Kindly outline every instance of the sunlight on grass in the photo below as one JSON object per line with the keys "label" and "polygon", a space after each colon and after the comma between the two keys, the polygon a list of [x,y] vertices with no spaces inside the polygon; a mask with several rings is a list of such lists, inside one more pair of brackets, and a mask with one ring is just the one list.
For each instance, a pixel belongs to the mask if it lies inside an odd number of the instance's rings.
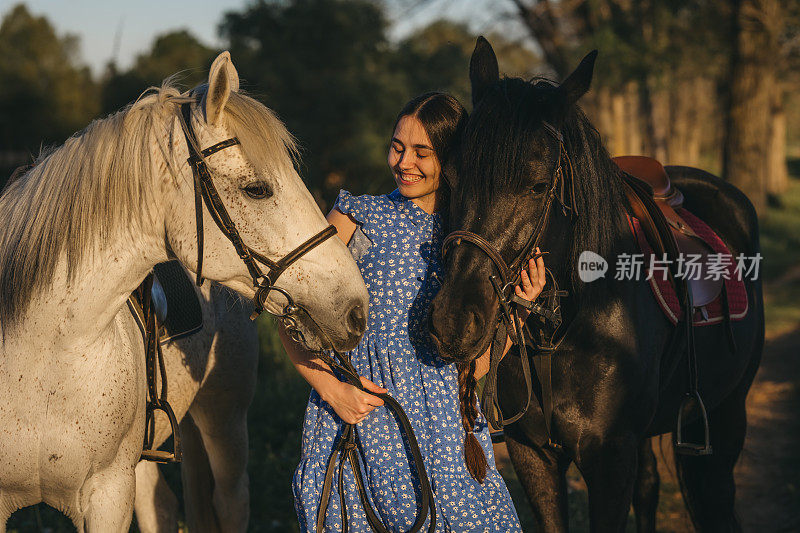
{"label": "sunlight on grass", "polygon": [[793,179],[787,192],[781,196],[781,207],[769,207],[760,219],[760,228],[764,273],[765,279],[770,282],[786,274],[789,270],[800,268],[800,179]]}

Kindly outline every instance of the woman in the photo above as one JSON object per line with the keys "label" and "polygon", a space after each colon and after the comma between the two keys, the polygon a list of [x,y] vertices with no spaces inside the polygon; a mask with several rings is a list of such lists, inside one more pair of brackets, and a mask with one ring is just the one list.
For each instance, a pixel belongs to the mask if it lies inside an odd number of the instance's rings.
{"label": "woman", "polygon": [[[471,430],[489,461],[483,484],[470,477],[464,462],[465,429],[459,405],[458,369],[440,358],[429,340],[425,316],[429,304],[439,287],[441,241],[444,235],[441,213],[446,213],[449,188],[442,178],[442,163],[448,156],[448,150],[466,119],[466,112],[454,97],[440,93],[429,93],[413,99],[399,112],[387,159],[398,189],[387,195],[354,197],[343,190],[328,218],[356,258],[370,295],[368,324],[365,335],[350,356],[368,391],[387,392],[401,403],[412,424],[436,498],[438,531],[520,531],[520,526],[508,491],[494,464],[488,427],[482,417]],[[313,531],[328,458],[343,421],[357,425],[368,488],[381,520],[392,531],[406,531],[413,523],[416,510],[414,479],[397,424],[379,398],[339,380],[321,360],[302,349],[282,333],[282,339],[293,362],[313,388],[304,423],[301,461],[294,478],[295,503],[302,531]],[[349,531],[370,531],[353,483],[352,474],[347,468],[345,487]],[[533,299],[542,291],[544,267],[541,258],[522,273],[522,286],[515,289],[520,298]],[[340,530],[341,505],[335,482],[326,520],[326,530]]]}

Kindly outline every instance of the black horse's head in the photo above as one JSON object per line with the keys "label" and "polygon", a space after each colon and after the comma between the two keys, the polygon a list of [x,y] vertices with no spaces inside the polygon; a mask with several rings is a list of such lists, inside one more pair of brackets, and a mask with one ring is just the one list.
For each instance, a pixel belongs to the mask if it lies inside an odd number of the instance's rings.
{"label": "black horse's head", "polygon": [[[570,286],[573,279],[569,266],[572,255],[585,249],[601,253],[603,200],[613,195],[602,182],[601,175],[613,172],[611,162],[600,141],[599,136],[576,105],[577,100],[588,91],[592,77],[596,52],[588,54],[573,73],[560,85],[544,80],[527,81],[517,78],[500,78],[497,60],[490,44],[480,37],[470,62],[473,108],[462,141],[447,169],[447,177],[453,189],[449,215],[451,230],[464,230],[478,235],[490,243],[508,266],[530,251],[525,249],[535,243],[551,254],[544,261],[552,269],[559,260]],[[490,343],[499,319],[499,300],[489,278],[493,275],[500,279],[497,265],[480,246],[456,240],[456,246],[447,247],[444,262],[446,274],[440,291],[431,306],[431,335],[443,357],[454,360],[469,361],[483,353]]]}

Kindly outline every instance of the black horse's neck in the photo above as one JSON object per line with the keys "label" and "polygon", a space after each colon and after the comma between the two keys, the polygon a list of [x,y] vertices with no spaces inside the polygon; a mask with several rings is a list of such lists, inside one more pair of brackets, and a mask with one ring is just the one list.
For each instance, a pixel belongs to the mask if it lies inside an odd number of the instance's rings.
{"label": "black horse's neck", "polygon": [[[575,215],[571,220],[556,212],[548,228],[547,242],[552,251],[549,263],[565,286],[570,287],[573,304],[582,306],[606,300],[609,292],[614,290],[614,274],[618,256],[622,253],[633,253],[635,248],[626,217],[627,205],[618,168],[604,147],[599,133],[577,106],[573,106],[568,112],[560,127],[565,139],[565,147],[573,166],[573,176],[575,191]],[[604,259],[609,267],[605,276],[589,283],[582,281],[579,274],[579,259],[584,251],[593,252]]]}

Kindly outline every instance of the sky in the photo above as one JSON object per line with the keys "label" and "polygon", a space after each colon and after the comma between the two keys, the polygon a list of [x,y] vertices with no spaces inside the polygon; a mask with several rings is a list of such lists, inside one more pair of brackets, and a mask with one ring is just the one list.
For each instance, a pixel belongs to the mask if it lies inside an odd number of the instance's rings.
{"label": "sky", "polygon": [[[217,38],[217,27],[225,12],[243,10],[249,0],[23,0],[33,14],[46,16],[59,35],[69,33],[80,37],[80,56],[97,76],[113,57],[121,70],[131,66],[136,55],[148,49],[155,36],[175,29],[187,29],[201,41],[212,47],[220,47],[224,44]],[[385,0],[388,15],[392,25],[390,34],[394,38],[402,38],[417,28],[440,18],[447,18],[467,22],[477,32],[488,32],[502,24],[502,13],[508,10],[508,0]],[[0,0],[0,18],[4,15],[21,0]]]}

